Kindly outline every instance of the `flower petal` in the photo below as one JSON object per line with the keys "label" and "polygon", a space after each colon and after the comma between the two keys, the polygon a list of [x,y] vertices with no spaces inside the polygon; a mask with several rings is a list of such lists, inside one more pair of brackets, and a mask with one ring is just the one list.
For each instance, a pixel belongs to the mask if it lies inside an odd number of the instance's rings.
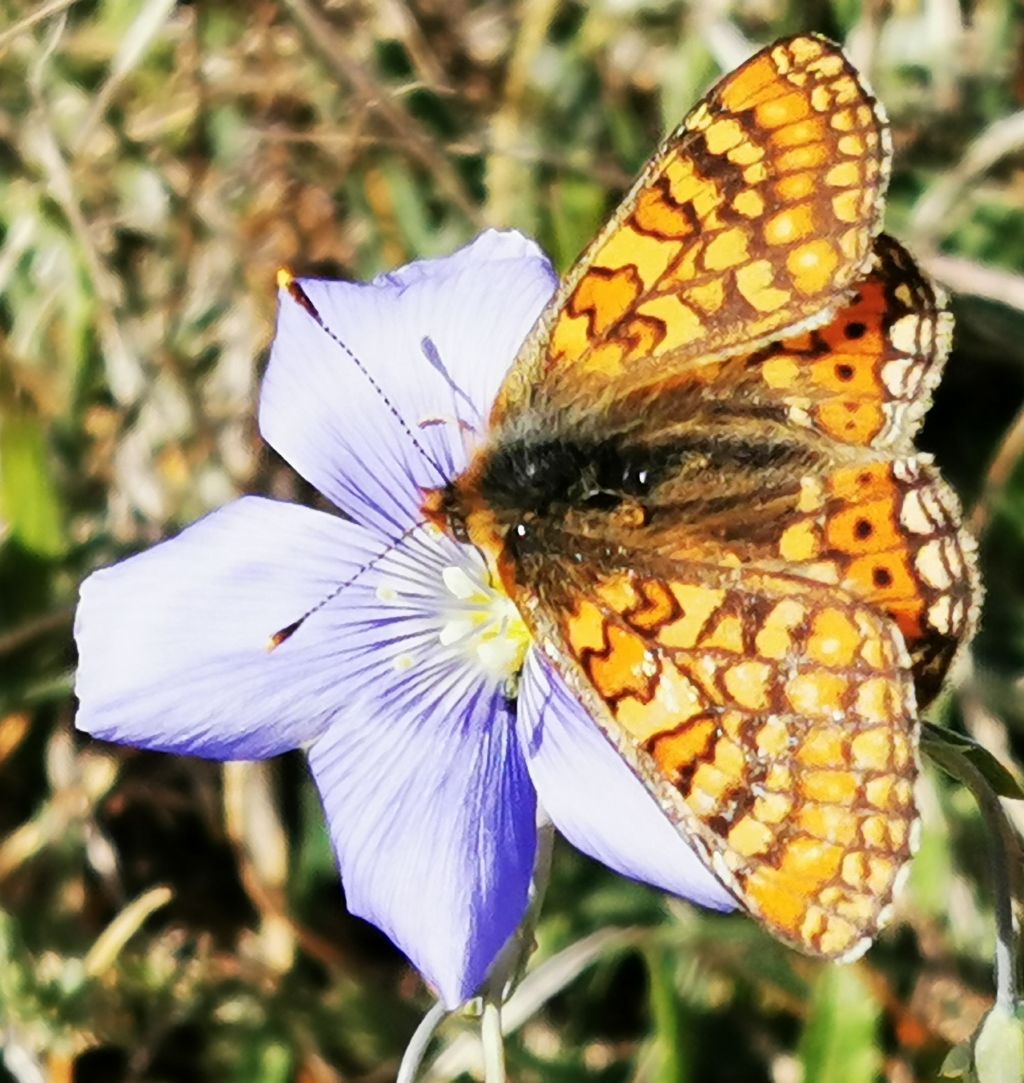
{"label": "flower petal", "polygon": [[484,686],[463,667],[451,667],[418,694],[386,703],[354,704],[309,750],[310,765],[323,799],[350,910],[381,928],[407,955],[452,1009],[477,992],[507,938],[515,931],[525,911],[536,846],[534,792],[501,690]]}
{"label": "flower petal", "polygon": [[305,279],[299,284],[325,326],[284,290],[281,295],[278,328],[262,392],[260,422],[264,437],[309,481],[356,520],[395,538],[418,518],[422,488],[439,486],[459,472],[467,462],[466,442],[479,433],[504,374],[554,286],[556,276],[537,246],[519,234],[488,231],[467,247],[447,258],[414,263],[365,285]]}
{"label": "flower petal", "polygon": [[332,644],[322,627],[344,616],[343,597],[310,618],[296,635],[271,652],[269,639],[324,599],[388,544],[355,525],[324,513],[249,496],[207,516],[170,541],[91,576],[83,583],[75,630],[80,658],[76,688],[80,704],[76,725],[97,737],[157,749],[221,758],[258,758],[292,748],[322,732],[342,701],[340,675],[324,662]]}
{"label": "flower petal", "polygon": [[723,910],[735,908],[735,901],[692,850],[575,698],[563,679],[535,649],[528,658],[519,694],[519,729],[530,772],[538,791],[540,803],[562,834],[577,847],[625,876],[646,882],[708,907]]}

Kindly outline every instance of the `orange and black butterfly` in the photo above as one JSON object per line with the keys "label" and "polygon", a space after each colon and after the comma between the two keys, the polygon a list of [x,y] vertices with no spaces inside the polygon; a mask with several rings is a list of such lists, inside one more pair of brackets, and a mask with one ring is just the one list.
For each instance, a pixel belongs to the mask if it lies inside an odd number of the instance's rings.
{"label": "orange and black butterfly", "polygon": [[898,880],[914,847],[918,716],[974,627],[980,589],[958,501],[913,439],[948,350],[952,324],[942,298],[897,241],[879,233],[891,153],[886,117],[837,46],[815,36],[798,36],[766,48],[716,86],[661,146],[610,222],[571,270],[520,353],[493,407],[487,436],[462,475],[426,496],[425,513],[439,526],[483,551],[538,642],[625,760],[739,903],[785,943],[824,957],[855,958],[887,919]]}

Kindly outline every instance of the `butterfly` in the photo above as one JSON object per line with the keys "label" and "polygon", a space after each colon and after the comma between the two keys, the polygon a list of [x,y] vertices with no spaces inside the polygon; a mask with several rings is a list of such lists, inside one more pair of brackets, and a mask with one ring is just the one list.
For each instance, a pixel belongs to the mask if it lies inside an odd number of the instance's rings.
{"label": "butterfly", "polygon": [[879,232],[892,149],[886,117],[838,46],[819,36],[795,36],[764,49],[716,85],[659,148],[609,222],[565,278],[525,343],[496,398],[486,434],[462,475],[427,494],[423,509],[433,523],[483,552],[535,638],[617,751],[739,904],[777,938],[805,952],[829,958],[855,959],[883,926],[915,845],[918,718],[976,623],[979,593],[973,541],[963,530],[958,500],[913,440],[949,349],[952,322],[943,298],[897,241]]}

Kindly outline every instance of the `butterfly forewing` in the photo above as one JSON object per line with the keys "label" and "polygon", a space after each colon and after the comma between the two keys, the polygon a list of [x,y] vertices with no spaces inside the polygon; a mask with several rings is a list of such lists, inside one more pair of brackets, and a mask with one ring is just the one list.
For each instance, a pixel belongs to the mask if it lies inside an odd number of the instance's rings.
{"label": "butterfly forewing", "polygon": [[540,585],[538,636],[555,648],[592,715],[724,883],[778,937],[806,952],[839,958],[858,954],[887,918],[895,884],[913,846],[916,710],[907,652],[889,621],[841,590],[790,576],[677,562],[649,562],[635,555],[623,569],[598,572],[590,565],[561,569]]}
{"label": "butterfly forewing", "polygon": [[491,419],[498,422],[521,400],[562,404],[576,400],[581,391],[643,367],[665,374],[687,361],[748,350],[798,326],[822,320],[865,270],[879,224],[889,160],[888,134],[884,115],[838,47],[816,36],[792,38],[767,48],[720,82],[667,140],[642,174],[609,224],[570,273],[526,347],[496,403]]}

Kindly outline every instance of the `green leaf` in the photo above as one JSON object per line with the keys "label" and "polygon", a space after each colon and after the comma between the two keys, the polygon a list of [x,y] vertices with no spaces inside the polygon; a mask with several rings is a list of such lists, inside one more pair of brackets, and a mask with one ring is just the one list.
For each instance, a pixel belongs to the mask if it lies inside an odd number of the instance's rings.
{"label": "green leaf", "polygon": [[945,1058],[940,1068],[940,1074],[941,1078],[958,1079],[969,1079],[972,1069],[973,1059],[970,1042],[963,1042],[951,1049]]}
{"label": "green leaf", "polygon": [[959,779],[954,767],[949,761],[949,752],[956,756],[961,756],[974,766],[983,776],[991,788],[1001,797],[1024,801],[1024,790],[1011,773],[986,749],[968,736],[925,722],[922,727],[921,748],[939,766],[948,774]]}
{"label": "green leaf", "polygon": [[802,1083],[875,1083],[881,1064],[878,1036],[880,1013],[878,1004],[857,969],[839,965],[827,965],[821,970],[812,994],[809,1016],[800,1040],[798,1054],[804,1070]]}
{"label": "green leaf", "polygon": [[243,1049],[232,1078],[245,1083],[284,1083],[295,1078],[294,1072],[295,1066],[293,1056],[286,1045],[270,1036],[257,1035]]}
{"label": "green leaf", "polygon": [[50,471],[45,435],[41,421],[29,415],[9,415],[0,422],[0,516],[10,524],[13,535],[26,550],[42,557],[58,557],[65,552],[66,546],[60,497]]}

